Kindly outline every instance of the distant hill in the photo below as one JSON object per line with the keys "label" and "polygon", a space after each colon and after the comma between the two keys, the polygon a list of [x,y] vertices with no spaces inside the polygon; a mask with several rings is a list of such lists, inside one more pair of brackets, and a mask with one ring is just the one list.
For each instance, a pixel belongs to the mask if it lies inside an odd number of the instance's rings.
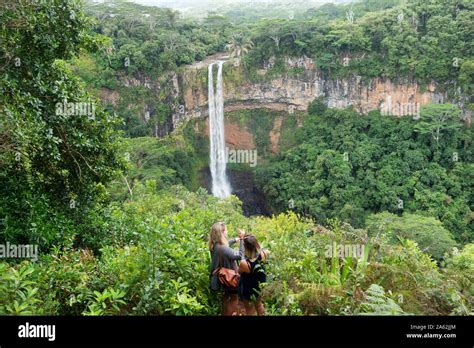
{"label": "distant hill", "polygon": [[[345,4],[353,1],[347,0],[282,0],[275,1],[269,0],[257,0],[253,1],[247,0],[136,0],[132,2],[144,5],[151,6],[156,6],[164,8],[169,8],[180,11],[184,16],[199,18],[205,17],[209,13],[217,13],[225,15],[232,19],[240,17],[251,17],[251,19],[266,18],[286,18],[300,15],[310,9],[319,7],[324,4]],[[89,0],[89,3],[101,4],[106,3],[120,3],[125,2],[122,0]]]}

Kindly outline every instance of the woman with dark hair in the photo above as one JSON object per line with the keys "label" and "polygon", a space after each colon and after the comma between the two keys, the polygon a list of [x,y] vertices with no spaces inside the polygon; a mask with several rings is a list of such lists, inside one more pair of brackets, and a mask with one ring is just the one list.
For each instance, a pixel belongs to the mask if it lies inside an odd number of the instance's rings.
{"label": "woman with dark hair", "polygon": [[266,276],[263,263],[267,258],[269,253],[268,250],[262,249],[254,235],[248,235],[243,238],[245,259],[241,260],[238,271],[240,275],[238,290],[239,298],[243,301],[245,309],[247,315],[258,315],[260,316],[265,314],[265,309],[260,294],[262,284],[266,282]]}
{"label": "woman with dark hair", "polygon": [[[238,263],[243,257],[244,248],[242,239],[246,233],[238,229],[239,237],[227,241],[227,226],[222,222],[217,222],[211,228],[209,240],[209,249],[211,253],[210,278],[210,288],[214,291],[223,291],[222,304],[222,314],[226,316],[237,315],[238,309],[238,302],[237,289],[228,287],[222,284],[219,279],[218,275],[216,271],[220,268],[230,269],[237,272],[238,268]],[[230,247],[231,246],[238,241],[240,241],[240,247],[238,252]]]}

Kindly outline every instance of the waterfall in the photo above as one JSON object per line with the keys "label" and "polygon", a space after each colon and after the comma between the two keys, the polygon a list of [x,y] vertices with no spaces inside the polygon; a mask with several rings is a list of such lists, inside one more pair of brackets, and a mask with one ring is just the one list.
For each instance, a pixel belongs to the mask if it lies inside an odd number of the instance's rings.
{"label": "waterfall", "polygon": [[218,61],[217,87],[216,95],[214,92],[213,67],[215,63],[211,63],[208,68],[208,97],[209,117],[210,139],[210,168],[212,179],[212,194],[217,197],[224,198],[231,194],[231,189],[230,184],[226,175],[226,155],[224,131],[224,111],[223,88],[222,73],[223,61]]}

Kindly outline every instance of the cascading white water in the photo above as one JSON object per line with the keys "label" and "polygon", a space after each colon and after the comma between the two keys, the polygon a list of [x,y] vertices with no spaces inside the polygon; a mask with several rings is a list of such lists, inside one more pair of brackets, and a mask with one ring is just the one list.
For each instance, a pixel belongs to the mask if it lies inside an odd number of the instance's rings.
{"label": "cascading white water", "polygon": [[213,66],[216,63],[211,63],[208,68],[208,97],[209,117],[210,139],[210,168],[212,179],[212,194],[217,197],[224,198],[231,194],[231,189],[230,184],[226,175],[226,155],[224,131],[224,111],[223,88],[222,73],[223,61],[218,61],[217,88],[216,94],[214,93]]}

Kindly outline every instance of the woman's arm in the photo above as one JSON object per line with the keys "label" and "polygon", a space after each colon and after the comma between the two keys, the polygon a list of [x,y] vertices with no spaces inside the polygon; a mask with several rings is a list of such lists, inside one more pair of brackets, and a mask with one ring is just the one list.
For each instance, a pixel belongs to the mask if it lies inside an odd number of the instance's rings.
{"label": "woman's arm", "polygon": [[269,254],[270,253],[268,249],[261,249],[260,253],[261,257],[261,260],[264,261],[268,258]]}
{"label": "woman's arm", "polygon": [[229,246],[231,246],[236,243],[239,239],[238,237],[236,238],[230,239],[228,242]]}
{"label": "woman's arm", "polygon": [[231,260],[236,260],[234,261],[240,260],[243,258],[244,252],[244,247],[243,240],[240,240],[240,246],[238,251],[235,250],[229,247],[223,246],[221,247],[222,257],[225,257]]}

